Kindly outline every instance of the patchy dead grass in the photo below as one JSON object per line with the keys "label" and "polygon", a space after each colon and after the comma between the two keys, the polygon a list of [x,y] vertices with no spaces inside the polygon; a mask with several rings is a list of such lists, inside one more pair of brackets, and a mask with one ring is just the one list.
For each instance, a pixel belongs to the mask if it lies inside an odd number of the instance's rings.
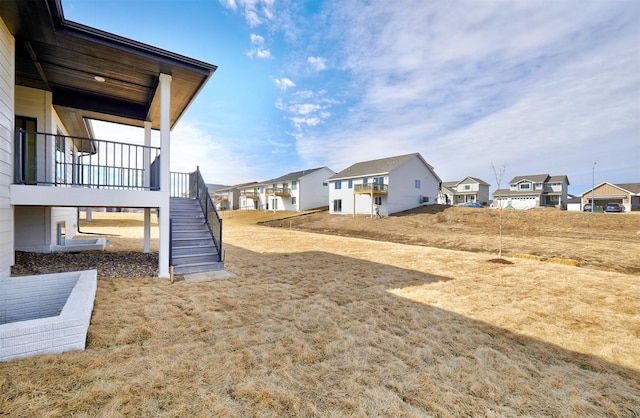
{"label": "patchy dead grass", "polygon": [[11,416],[451,416],[637,416],[640,404],[640,282],[634,274],[510,257],[511,265],[486,263],[493,253],[469,252],[298,231],[252,225],[258,217],[273,216],[263,213],[225,215],[226,265],[238,277],[225,281],[171,283],[160,279],[100,279],[86,351],[23,359],[0,364],[0,414]]}

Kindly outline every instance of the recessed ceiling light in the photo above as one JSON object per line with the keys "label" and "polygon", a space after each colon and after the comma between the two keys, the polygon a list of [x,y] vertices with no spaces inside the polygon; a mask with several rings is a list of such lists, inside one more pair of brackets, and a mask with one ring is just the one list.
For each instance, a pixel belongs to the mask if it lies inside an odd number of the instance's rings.
{"label": "recessed ceiling light", "polygon": [[94,79],[99,82],[104,82],[106,81],[105,78],[104,78],[100,76],[94,76]]}

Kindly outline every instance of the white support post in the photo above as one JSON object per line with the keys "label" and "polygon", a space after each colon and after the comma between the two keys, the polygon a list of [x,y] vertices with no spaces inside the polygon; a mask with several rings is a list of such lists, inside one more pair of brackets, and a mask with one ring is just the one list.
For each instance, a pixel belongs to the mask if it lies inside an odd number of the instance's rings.
{"label": "white support post", "polygon": [[[150,218],[150,208],[144,208],[144,244],[143,253],[150,253],[150,229],[151,225]],[[145,172],[143,185],[147,191],[150,186],[150,168],[151,164],[150,157],[150,150],[149,148],[145,148],[143,156],[144,174]],[[144,145],[147,147],[151,146],[151,121],[144,121]]]}
{"label": "white support post", "polygon": [[164,278],[170,278],[169,260],[170,244],[170,134],[170,102],[171,76],[166,74],[160,74],[159,80],[160,98],[160,145],[161,149],[160,162],[160,190],[162,194],[161,203],[159,210],[159,277]]}

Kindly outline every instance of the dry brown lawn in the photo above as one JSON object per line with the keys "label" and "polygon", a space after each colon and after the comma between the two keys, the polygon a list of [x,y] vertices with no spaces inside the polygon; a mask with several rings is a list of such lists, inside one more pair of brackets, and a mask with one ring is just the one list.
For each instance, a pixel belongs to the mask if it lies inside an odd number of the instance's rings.
{"label": "dry brown lawn", "polygon": [[[256,221],[270,221],[283,215],[263,212],[224,214],[226,267],[238,275],[234,279],[203,282],[174,282],[156,278],[100,279],[86,350],[0,363],[0,414],[10,416],[436,416],[488,416],[637,417],[640,412],[640,282],[637,268],[640,216],[576,214],[583,217],[561,219],[557,232],[540,230],[539,217],[560,218],[567,212],[533,211],[511,216],[505,248],[511,265],[486,262],[495,257],[496,241],[492,225],[481,232],[484,213],[453,210],[439,213],[377,219],[334,217],[318,214],[285,219],[279,229],[255,225]],[[348,236],[358,224],[364,229],[400,235],[392,242]],[[141,233],[141,217],[131,222],[132,245]],[[562,237],[576,237],[565,246],[581,243],[586,249],[562,248]],[[94,215],[91,231],[99,232],[106,221]],[[576,260],[579,267],[546,261],[553,258]],[[125,236],[121,230],[109,238],[114,249]],[[594,223],[618,221],[619,225],[602,225],[599,239]],[[426,245],[448,241],[441,249]],[[304,224],[321,235],[300,230]]]}

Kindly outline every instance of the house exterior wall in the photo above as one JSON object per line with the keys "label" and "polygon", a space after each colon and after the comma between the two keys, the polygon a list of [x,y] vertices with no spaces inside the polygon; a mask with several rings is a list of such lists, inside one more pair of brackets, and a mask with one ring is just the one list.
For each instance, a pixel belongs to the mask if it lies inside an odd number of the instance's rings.
{"label": "house exterior wall", "polygon": [[[437,203],[439,181],[417,156],[416,156],[393,170],[389,175],[388,207],[386,209],[386,214],[394,213],[414,208],[422,205],[421,197],[428,199],[427,204],[433,204]],[[380,208],[380,214],[383,215],[385,208]],[[416,186],[416,180],[420,181],[419,189]]]}
{"label": "house exterior wall", "polygon": [[[388,185],[388,193],[384,195],[375,195],[380,198],[381,203],[378,207],[379,214],[383,216],[417,207],[422,205],[421,198],[428,198],[427,204],[437,204],[439,186],[440,182],[424,164],[418,156],[408,160],[387,174],[375,174],[351,179],[351,188],[348,179],[338,180],[330,180],[329,185],[329,213],[334,214],[353,214],[355,209],[355,214],[371,214],[372,210],[371,194],[353,194],[356,185],[363,184],[363,178],[367,177],[367,183],[373,183],[374,178],[383,177],[384,184]],[[336,201],[341,201],[341,211],[336,210]],[[419,188],[416,187],[416,179],[420,182]],[[340,188],[335,187],[340,181]]]}
{"label": "house exterior wall", "polygon": [[298,182],[297,191],[297,210],[302,211],[327,206],[329,198],[329,188],[326,180],[335,173],[328,168],[324,167],[300,178]]}
{"label": "house exterior wall", "polygon": [[13,177],[13,138],[15,90],[14,84],[15,70],[15,40],[0,17],[0,278],[10,276],[11,267],[14,263],[14,226],[13,208],[10,203],[10,187]]}
{"label": "house exterior wall", "polygon": [[[363,184],[362,178],[357,179],[345,180],[333,180],[328,182],[329,204],[329,214],[346,214],[350,215],[354,213],[354,196],[353,190],[356,184]],[[370,209],[362,212],[355,211],[355,213],[370,213]],[[339,184],[339,188],[337,188],[336,184]],[[351,187],[349,187],[349,183],[351,183]],[[359,196],[355,195],[356,199]],[[341,204],[338,206],[338,201]]]}
{"label": "house exterior wall", "polygon": [[[59,222],[64,224],[65,238],[70,239],[74,237],[77,232],[77,210],[73,207],[34,208],[25,206],[15,206],[16,222],[16,250],[44,252],[49,251],[51,246],[57,244],[57,230]],[[50,92],[20,86],[16,86],[15,112],[18,115],[37,119],[38,131],[50,133],[62,133],[68,136],[68,132],[62,124],[52,105],[52,97]],[[47,180],[54,181],[56,176],[63,173],[56,173],[56,168],[52,164],[46,165],[44,160],[55,161],[55,146],[50,146],[46,149],[39,149],[37,165],[39,170],[48,169]],[[70,163],[74,157],[72,152],[73,146],[71,139],[66,139],[64,160]]]}

